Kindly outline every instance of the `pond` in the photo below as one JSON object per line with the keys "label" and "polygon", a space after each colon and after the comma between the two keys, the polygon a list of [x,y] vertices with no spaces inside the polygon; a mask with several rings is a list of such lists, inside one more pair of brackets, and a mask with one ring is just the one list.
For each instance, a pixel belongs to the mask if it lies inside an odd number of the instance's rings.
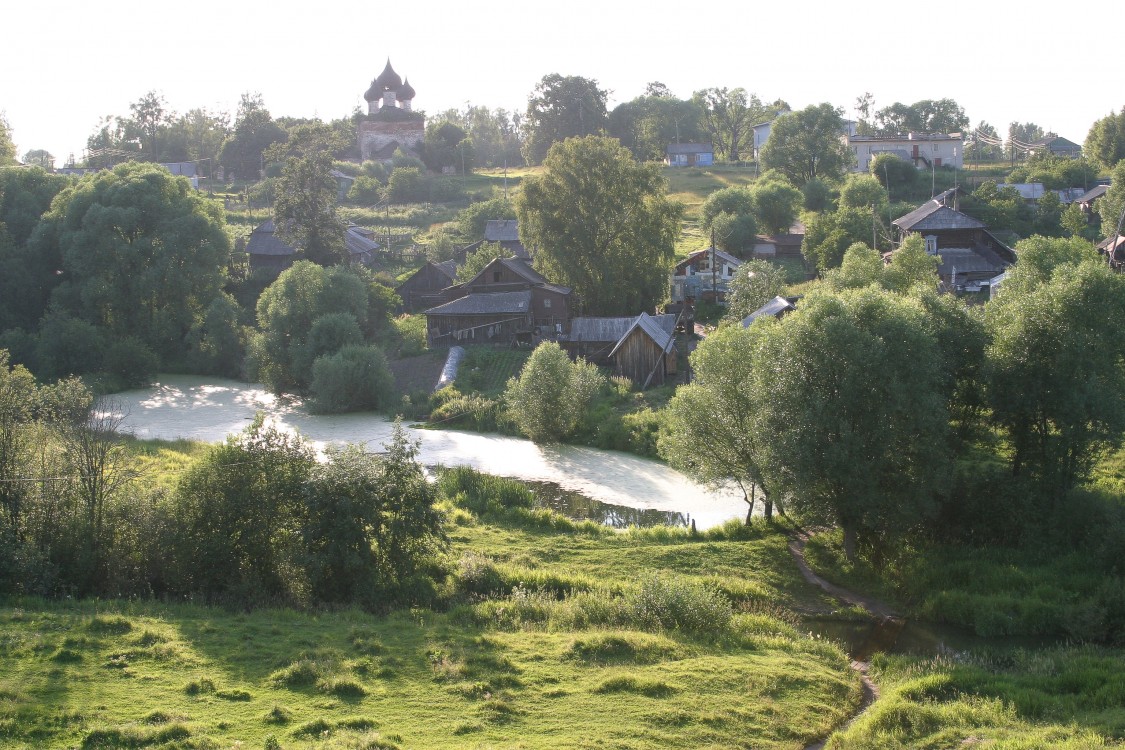
{"label": "pond", "polygon": [[[428,465],[467,465],[487,473],[528,481],[550,483],[562,489],[552,506],[573,517],[586,517],[615,526],[636,522],[649,526],[659,521],[688,526],[693,519],[700,530],[716,526],[732,518],[744,518],[746,506],[739,492],[708,490],[661,463],[630,454],[571,445],[538,445],[525,439],[469,432],[410,428],[409,435],[421,443],[419,460]],[[140,438],[183,439],[217,442],[245,428],[259,411],[280,428],[299,431],[319,450],[330,444],[355,443],[377,452],[390,439],[393,423],[380,414],[310,415],[298,399],[276,397],[260,385],[200,376],[167,375],[148,388],[113,394],[105,403],[123,416],[122,430]]]}

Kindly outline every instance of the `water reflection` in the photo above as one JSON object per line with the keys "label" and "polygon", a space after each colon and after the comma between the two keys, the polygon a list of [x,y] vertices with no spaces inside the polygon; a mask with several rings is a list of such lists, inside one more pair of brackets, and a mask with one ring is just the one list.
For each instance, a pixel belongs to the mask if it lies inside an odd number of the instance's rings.
{"label": "water reflection", "polygon": [[527,485],[534,491],[539,505],[556,511],[573,520],[589,520],[614,528],[666,526],[687,527],[691,520],[690,514],[678,512],[638,508],[603,502],[586,496],[579,492],[564,489],[552,482],[528,481]]}
{"label": "water reflection", "polygon": [[[576,492],[622,511],[604,511],[606,518],[631,518],[636,510],[653,512],[636,514],[638,521],[648,522],[659,513],[674,522],[691,517],[702,530],[745,515],[745,505],[739,493],[707,490],[663,464],[628,454],[570,445],[541,446],[524,439],[445,430],[412,430],[412,437],[421,440],[420,460],[427,465],[468,465],[483,472],[530,481],[551,482],[568,491]],[[123,429],[143,438],[183,438],[215,443],[244,428],[259,410],[276,427],[301,431],[319,450],[330,444],[356,443],[378,452],[391,436],[392,423],[378,414],[309,415],[299,400],[275,397],[260,386],[222,379],[175,375],[162,377],[159,385],[113,395],[113,401],[125,414]]]}

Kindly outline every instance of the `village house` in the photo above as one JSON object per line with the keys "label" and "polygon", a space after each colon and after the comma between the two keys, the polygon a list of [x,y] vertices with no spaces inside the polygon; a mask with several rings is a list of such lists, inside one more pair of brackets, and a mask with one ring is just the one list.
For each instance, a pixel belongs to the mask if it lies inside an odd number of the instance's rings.
{"label": "village house", "polygon": [[671,276],[671,301],[676,304],[691,301],[715,301],[721,303],[725,302],[730,280],[734,277],[735,272],[742,263],[739,259],[721,250],[712,247],[707,249],[694,252],[675,266]]}
{"label": "village house", "polygon": [[462,261],[468,253],[477,251],[486,243],[496,243],[504,250],[511,253],[514,257],[530,261],[532,257],[519,238],[518,229],[518,220],[487,220],[485,227],[485,234],[484,239],[463,248],[457,253]]}
{"label": "village house", "polygon": [[523,260],[512,258],[496,258],[467,283],[451,285],[441,292],[443,303],[426,310],[428,335],[431,346],[445,346],[465,341],[484,343],[533,343],[536,338],[551,338],[568,331],[571,289],[551,283]]}
{"label": "village house", "polygon": [[714,161],[713,145],[709,143],[677,143],[668,145],[665,160],[666,165],[674,167],[711,166]]}
{"label": "village house", "polygon": [[959,169],[963,167],[963,139],[961,133],[939,134],[907,133],[909,134],[882,136],[869,136],[849,135],[848,144],[857,158],[853,171],[864,173],[868,172],[870,161],[879,154],[890,153],[920,169],[947,166]]}
{"label": "village house", "polygon": [[[245,246],[250,272],[270,268],[278,273],[290,267],[298,255],[297,249],[284,241],[276,234],[274,220],[268,219],[253,230]],[[381,246],[373,239],[374,233],[351,223],[345,228],[344,235],[345,246],[349,255],[349,262],[355,265],[370,265]]]}
{"label": "village house", "polygon": [[[940,256],[938,274],[943,285],[955,292],[975,292],[988,285],[990,280],[1002,273],[1017,260],[1014,251],[994,236],[983,222],[946,205],[947,201],[956,197],[956,190],[950,190],[893,222],[899,243],[910,234],[918,234],[924,238],[927,253]],[[892,252],[883,257],[889,262]]]}
{"label": "village house", "polygon": [[441,262],[429,261],[394,289],[402,301],[403,310],[407,312],[415,312],[444,303],[442,291],[455,283],[458,264],[455,259]]}
{"label": "village house", "polygon": [[1030,147],[1027,152],[1029,156],[1038,153],[1048,153],[1052,155],[1078,159],[1082,153],[1082,146],[1054,133],[1047,133],[1045,137],[1030,144]]}
{"label": "village house", "polygon": [[779,319],[796,309],[795,302],[797,298],[788,298],[780,296],[775,297],[747,316],[742,321],[742,327],[748,327],[760,318],[769,317]]}
{"label": "village house", "polygon": [[[581,357],[600,366],[610,366],[614,363],[609,356],[636,322],[639,316],[628,316],[624,317],[577,317],[571,320],[569,334],[558,341],[561,347],[574,359]],[[678,314],[657,314],[649,317],[663,330],[674,333]]]}
{"label": "village house", "polygon": [[666,320],[671,316],[652,316],[642,312],[632,323],[609,353],[609,359],[613,362],[615,374],[629,378],[639,389],[661,385],[671,376],[677,374],[677,353],[675,345],[674,330],[675,320]]}

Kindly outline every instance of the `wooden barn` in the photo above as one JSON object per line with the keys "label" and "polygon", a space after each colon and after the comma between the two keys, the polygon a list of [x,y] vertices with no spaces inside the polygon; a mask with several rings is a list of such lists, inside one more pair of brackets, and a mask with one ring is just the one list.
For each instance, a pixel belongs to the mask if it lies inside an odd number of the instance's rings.
{"label": "wooden barn", "polygon": [[533,293],[529,290],[504,292],[469,294],[426,311],[428,334],[430,346],[448,346],[463,343],[509,343],[516,340],[532,341],[534,326],[531,307]]}
{"label": "wooden barn", "polygon": [[[581,357],[600,366],[611,366],[610,354],[625,335],[637,321],[637,316],[628,317],[578,317],[571,321],[569,335],[559,342],[573,359]],[[673,313],[650,316],[661,329],[673,333],[678,315]]]}
{"label": "wooden barn", "polygon": [[609,355],[617,374],[628,377],[642,390],[651,385],[662,385],[669,377],[677,373],[677,353],[674,336],[652,316],[642,312],[613,348]]}
{"label": "wooden barn", "polygon": [[416,312],[440,304],[445,301],[442,291],[455,283],[457,264],[455,259],[439,263],[428,262],[398,286],[395,291],[402,301],[403,309],[408,312]]}

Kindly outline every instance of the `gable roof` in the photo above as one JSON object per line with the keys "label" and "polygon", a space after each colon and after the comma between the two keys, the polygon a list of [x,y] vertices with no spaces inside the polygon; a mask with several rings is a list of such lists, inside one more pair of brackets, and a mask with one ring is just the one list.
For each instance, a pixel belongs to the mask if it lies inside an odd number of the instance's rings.
{"label": "gable roof", "polygon": [[683,260],[676,264],[675,268],[678,269],[684,268],[700,258],[708,254],[714,253],[715,257],[721,260],[727,264],[736,267],[741,265],[743,261],[726,252],[712,247],[702,250],[692,252]]}
{"label": "gable roof", "polygon": [[[630,329],[636,321],[637,317],[578,317],[571,321],[569,340],[576,343],[583,342],[618,342]],[[649,316],[659,328],[670,334],[674,332],[677,315],[673,314],[662,314]]]}
{"label": "gable roof", "polygon": [[439,306],[426,310],[424,314],[437,316],[450,315],[526,314],[530,311],[531,297],[530,290],[513,292],[485,293],[470,294]]}
{"label": "gable roof", "polygon": [[518,227],[518,220],[487,220],[485,227],[485,236],[484,241],[489,242],[519,242]]}
{"label": "gable roof", "polygon": [[1108,185],[1097,185],[1076,199],[1075,202],[1080,203],[1089,203],[1105,195],[1109,187]]}
{"label": "gable roof", "polygon": [[791,311],[796,309],[794,304],[784,297],[777,296],[750,314],[742,320],[742,327],[748,327],[758,318],[767,316],[772,317],[776,317],[782,313],[787,311]]}
{"label": "gable roof", "polygon": [[633,322],[621,337],[608,356],[612,358],[634,331],[638,330],[649,337],[661,350],[667,352],[675,342],[673,333],[664,329],[658,321],[643,311]]}
{"label": "gable roof", "polygon": [[982,229],[986,227],[984,223],[968,215],[950,208],[935,200],[931,200],[917,209],[895,220],[892,224],[905,231],[946,230],[973,229]]}
{"label": "gable roof", "polygon": [[273,219],[268,219],[253,230],[246,246],[246,252],[251,255],[266,256],[286,256],[296,254],[296,249],[286,243],[276,236],[274,223]]}
{"label": "gable roof", "polygon": [[344,238],[346,247],[349,253],[354,255],[365,254],[370,254],[382,247],[378,243],[366,236],[366,231],[355,225],[351,225],[346,229]]}
{"label": "gable roof", "polygon": [[451,281],[455,279],[459,265],[455,259],[439,262],[431,262],[432,265],[440,272],[448,276]]}

